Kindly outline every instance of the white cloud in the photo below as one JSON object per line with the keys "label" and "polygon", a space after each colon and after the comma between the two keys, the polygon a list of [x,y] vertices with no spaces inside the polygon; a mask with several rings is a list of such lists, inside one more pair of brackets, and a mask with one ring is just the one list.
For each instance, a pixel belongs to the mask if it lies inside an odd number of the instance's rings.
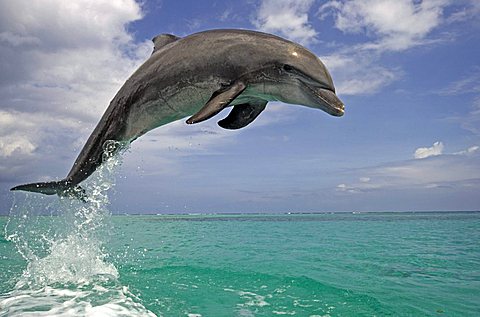
{"label": "white cloud", "polygon": [[300,43],[304,45],[315,41],[317,33],[310,24],[308,18],[308,13],[314,1],[312,0],[263,0],[259,8],[256,16],[252,22],[260,30],[266,32],[276,33],[289,39]]}
{"label": "white cloud", "polygon": [[29,140],[21,136],[9,136],[5,138],[0,138],[0,157],[8,157],[14,155],[30,155],[36,148],[36,146],[32,144]]}
{"label": "white cloud", "polygon": [[354,194],[361,193],[367,190],[377,188],[377,185],[375,185],[367,184],[371,181],[371,177],[361,177],[357,180],[360,181],[349,185],[343,183],[336,186],[335,190],[339,192],[344,192]]}
{"label": "white cloud", "polygon": [[[34,88],[50,88],[56,88],[67,92],[91,93],[91,87],[97,87],[96,91],[106,90],[111,95],[138,64],[146,52],[136,51],[143,47],[132,44],[132,37],[125,29],[126,24],[141,17],[140,8],[134,0],[100,1],[87,0],[71,1],[49,0],[51,1],[13,1],[0,3],[0,29],[3,40],[8,42],[0,47],[1,60],[8,61],[0,64],[2,88],[21,85],[28,92]],[[106,100],[104,95],[94,104],[100,112],[107,104],[96,105]],[[25,94],[15,92],[17,99],[25,100]],[[124,54],[125,50],[130,51],[129,57]],[[3,101],[2,108],[6,106]]]}
{"label": "white cloud", "polygon": [[50,165],[59,165],[62,158],[72,160],[116,92],[128,77],[149,54],[151,49],[151,43],[134,44],[132,35],[126,30],[126,25],[142,16],[141,7],[133,0],[85,0],[69,1],[55,0],[35,1],[0,1],[0,148],[2,180],[30,172],[37,173],[34,166],[47,157],[51,159]]}
{"label": "white cloud", "polygon": [[414,157],[416,159],[422,159],[433,156],[441,155],[443,152],[444,146],[442,142],[438,141],[434,143],[432,147],[422,147],[415,150]]}
{"label": "white cloud", "polygon": [[342,192],[356,193],[357,192],[354,188],[350,187],[345,184],[342,183],[342,184],[337,185],[336,190]]}
{"label": "white cloud", "polygon": [[[332,16],[336,27],[344,33],[364,35],[355,37],[355,41],[348,46],[341,47],[335,52],[323,58],[333,74],[339,94],[354,95],[375,93],[403,76],[402,70],[398,68],[387,68],[379,62],[384,54],[390,52],[400,52],[417,46],[443,42],[454,38],[455,34],[450,31],[439,34],[433,32],[444,26],[472,18],[479,9],[478,1],[464,1],[460,3],[449,0],[426,0],[422,1],[406,0],[330,0],[321,6],[318,12],[318,17],[322,20]],[[474,75],[450,87],[443,93],[451,93],[462,90],[478,91],[478,76]],[[468,123],[469,128],[475,125]],[[446,16],[446,12],[451,16]]]}
{"label": "white cloud", "polygon": [[394,72],[385,68],[380,67],[376,67],[376,69],[357,73],[349,79],[341,80],[338,86],[338,91],[343,95],[351,95],[372,94],[378,92],[382,88],[395,80],[396,76]]}
{"label": "white cloud", "polygon": [[401,71],[394,69],[388,69],[379,65],[377,61],[378,56],[370,54],[364,54],[360,52],[344,52],[320,57],[334,77],[337,92],[342,95],[359,95],[372,94],[377,92],[382,88],[399,78],[401,75]]}
{"label": "white cloud", "polygon": [[335,26],[340,30],[347,33],[364,33],[370,36],[374,36],[378,38],[375,42],[363,44],[363,48],[368,49],[381,50],[400,51],[424,43],[428,34],[442,22],[442,15],[444,7],[450,2],[447,0],[427,0],[423,1],[395,0],[356,0],[342,1],[332,0],[323,5],[320,9],[321,16],[324,17],[329,14],[333,15],[335,19]]}
{"label": "white cloud", "polygon": [[19,38],[38,38],[37,44],[44,50],[55,50],[59,48],[86,47],[111,46],[113,41],[121,43],[126,43],[131,40],[131,36],[125,30],[125,23],[141,18],[141,10],[138,4],[132,0],[102,0],[96,1],[90,0],[63,1],[59,0],[18,0],[14,1],[1,1],[1,12],[0,29],[10,35]]}
{"label": "white cloud", "polygon": [[453,155],[469,155],[474,153],[478,151],[480,148],[479,146],[472,146],[464,150],[457,152],[453,153]]}
{"label": "white cloud", "polygon": [[[36,112],[22,112],[10,110],[0,110],[0,181],[7,179],[13,179],[22,175],[33,173],[35,178],[41,167],[43,173],[47,173],[45,164],[50,165],[62,166],[66,157],[70,157],[67,164],[71,164],[75,154],[85,142],[84,138],[80,137],[81,133],[84,129],[84,125],[74,118],[70,118],[58,113]],[[62,175],[67,171],[62,171]]]}

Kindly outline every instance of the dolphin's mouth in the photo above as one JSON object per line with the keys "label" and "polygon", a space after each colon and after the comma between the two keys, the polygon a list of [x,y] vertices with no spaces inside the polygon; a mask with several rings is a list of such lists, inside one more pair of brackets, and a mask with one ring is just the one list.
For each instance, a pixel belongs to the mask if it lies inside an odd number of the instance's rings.
{"label": "dolphin's mouth", "polygon": [[320,89],[315,90],[317,97],[321,99],[328,107],[326,107],[325,111],[330,114],[334,116],[343,116],[345,111],[345,107],[342,101],[336,96],[335,92],[332,91],[327,89],[320,88]]}
{"label": "dolphin's mouth", "polygon": [[326,88],[313,87],[303,82],[302,83],[311,93],[315,99],[319,102],[321,109],[331,115],[336,116],[343,116],[345,111],[345,107],[343,103],[337,96],[333,90]]}

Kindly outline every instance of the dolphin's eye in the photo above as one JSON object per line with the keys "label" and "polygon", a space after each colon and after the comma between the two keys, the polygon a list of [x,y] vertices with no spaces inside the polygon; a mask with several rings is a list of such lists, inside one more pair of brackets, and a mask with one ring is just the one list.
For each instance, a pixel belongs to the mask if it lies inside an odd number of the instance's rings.
{"label": "dolphin's eye", "polygon": [[284,70],[288,72],[293,71],[293,67],[291,65],[285,64],[284,63],[283,68]]}

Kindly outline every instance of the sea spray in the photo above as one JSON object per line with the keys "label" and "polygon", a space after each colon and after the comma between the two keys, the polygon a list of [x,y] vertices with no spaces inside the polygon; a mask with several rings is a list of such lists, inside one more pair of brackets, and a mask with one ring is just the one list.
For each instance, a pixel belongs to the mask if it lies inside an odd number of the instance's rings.
{"label": "sea spray", "polygon": [[16,283],[14,290],[0,297],[0,316],[153,316],[127,288],[118,282],[118,272],[115,266],[107,261],[108,252],[103,247],[111,231],[108,192],[115,185],[115,174],[122,162],[122,155],[127,147],[116,142],[108,142],[105,146],[104,163],[89,179],[81,184],[87,197],[83,201],[68,197],[49,197],[30,194],[16,195],[5,230],[5,239],[14,243],[18,251],[26,261],[27,267]]}

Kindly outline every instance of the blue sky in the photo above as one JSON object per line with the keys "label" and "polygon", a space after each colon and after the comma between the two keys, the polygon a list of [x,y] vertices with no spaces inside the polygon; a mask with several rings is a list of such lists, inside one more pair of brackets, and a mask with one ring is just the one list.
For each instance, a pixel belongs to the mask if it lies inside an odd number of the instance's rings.
{"label": "blue sky", "polygon": [[348,211],[457,210],[479,210],[480,203],[480,3],[474,0],[453,1],[445,0],[416,1],[384,0],[318,1],[142,1],[124,0],[112,1],[24,1],[0,2],[0,213],[7,214],[14,195],[7,190],[16,184],[64,178],[83,145],[116,92],[131,74],[150,54],[153,46],[150,39],[161,32],[183,36],[211,28],[240,28],[266,31],[302,43],[322,59],[331,72],[339,95],[346,105],[346,115],[338,119],[320,111],[299,106],[271,103],[253,124],[239,131],[224,131],[215,124],[225,113],[202,124],[187,126],[183,120],[150,132],[132,144],[117,177],[117,184],[111,196],[113,213]]}

